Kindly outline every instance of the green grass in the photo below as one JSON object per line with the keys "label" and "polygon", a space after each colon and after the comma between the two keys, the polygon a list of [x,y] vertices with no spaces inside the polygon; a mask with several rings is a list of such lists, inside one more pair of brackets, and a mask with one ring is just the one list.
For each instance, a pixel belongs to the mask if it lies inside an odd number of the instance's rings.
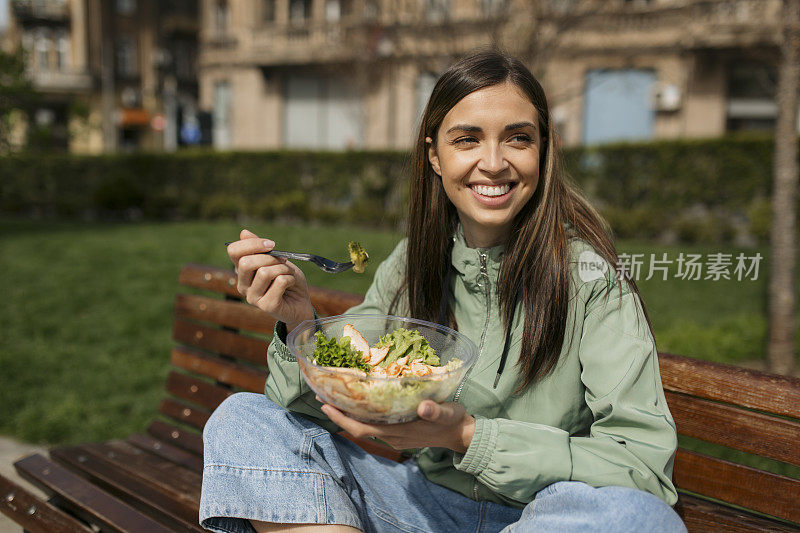
{"label": "green grass", "polygon": [[[0,288],[2,292],[0,350],[0,433],[32,442],[68,443],[117,437],[143,430],[162,400],[170,348],[173,298],[178,289],[177,274],[187,261],[229,267],[224,242],[238,238],[240,225],[234,223],[114,224],[52,223],[0,220]],[[396,234],[349,228],[297,228],[255,223],[250,229],[274,239],[282,249],[313,251],[331,258],[347,258],[346,242],[356,236],[378,262],[396,245]],[[369,286],[374,268],[361,275],[349,272],[333,276],[312,268],[304,268],[310,283],[363,293]]]}
{"label": "green grass", "polygon": [[[0,350],[0,433],[32,442],[69,443],[113,438],[144,430],[162,398],[171,341],[172,308],[179,270],[187,261],[229,267],[223,243],[237,238],[241,225],[233,222],[203,222],[123,224],[0,220],[0,288],[2,292]],[[654,324],[660,350],[727,362],[739,362],[763,358],[765,338],[766,263],[762,263],[758,281],[640,281],[640,285]],[[248,227],[259,234],[273,238],[281,249],[312,251],[333,258],[346,258],[345,242],[356,237],[369,250],[373,263],[364,276],[350,272],[333,276],[311,267],[304,267],[310,283],[363,294],[369,285],[374,268],[392,249],[401,236],[393,233],[348,227],[290,227],[256,222]],[[675,259],[680,251],[702,253],[739,251],[713,247],[672,248],[639,243],[620,243],[621,252],[666,254]]]}

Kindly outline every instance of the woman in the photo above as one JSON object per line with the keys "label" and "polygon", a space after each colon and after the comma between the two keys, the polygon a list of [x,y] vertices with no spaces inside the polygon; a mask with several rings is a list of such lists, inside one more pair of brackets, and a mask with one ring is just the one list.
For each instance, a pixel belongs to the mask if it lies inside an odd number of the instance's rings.
{"label": "woman", "polygon": [[[567,182],[558,165],[554,131],[543,89],[521,62],[497,52],[479,52],[454,64],[438,81],[427,104],[413,154],[407,237],[379,267],[364,302],[348,312],[397,314],[450,324],[479,344],[480,356],[449,403],[421,402],[416,422],[388,425],[366,425],[317,400],[302,379],[297,364],[285,346],[286,333],[314,314],[303,273],[292,263],[261,254],[275,244],[246,230],[227,250],[238,271],[238,290],[248,301],[279,319],[267,356],[271,372],[263,395],[234,394],[217,409],[205,429],[205,464],[200,517],[203,527],[217,531],[516,531],[587,530],[610,531],[684,531],[684,526],[670,506],[678,499],[670,478],[677,437],[660,382],[655,342],[635,281],[614,275],[617,256],[601,218]],[[377,437],[398,449],[419,448],[413,459],[400,464],[371,456],[334,433],[342,428],[358,437]]]}

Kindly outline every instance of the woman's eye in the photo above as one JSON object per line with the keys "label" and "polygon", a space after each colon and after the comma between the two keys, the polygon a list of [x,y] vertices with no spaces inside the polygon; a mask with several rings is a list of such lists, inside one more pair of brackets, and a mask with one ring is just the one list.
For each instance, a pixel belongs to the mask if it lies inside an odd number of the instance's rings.
{"label": "woman's eye", "polygon": [[460,145],[466,145],[471,144],[477,142],[477,139],[473,137],[463,137],[457,139],[453,141],[453,144]]}
{"label": "woman's eye", "polygon": [[518,134],[513,136],[509,139],[513,142],[520,142],[527,143],[531,142],[531,138],[529,135],[525,134]]}

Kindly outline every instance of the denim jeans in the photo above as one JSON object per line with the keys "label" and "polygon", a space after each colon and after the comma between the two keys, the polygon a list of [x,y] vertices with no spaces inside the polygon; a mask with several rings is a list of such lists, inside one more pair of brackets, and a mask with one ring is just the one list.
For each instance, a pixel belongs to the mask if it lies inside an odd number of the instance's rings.
{"label": "denim jeans", "polygon": [[579,482],[565,481],[552,484],[539,492],[533,502],[520,509],[485,501],[478,502],[428,480],[413,461],[398,463],[368,454],[353,443],[275,404],[261,394],[237,393],[225,400],[212,415],[204,430],[205,459],[199,521],[205,529],[224,533],[254,532],[248,519],[280,523],[344,524],[369,532],[490,532],[519,533],[531,531],[686,531],[679,517],[668,505],[655,496],[645,492],[623,487],[594,488]]}

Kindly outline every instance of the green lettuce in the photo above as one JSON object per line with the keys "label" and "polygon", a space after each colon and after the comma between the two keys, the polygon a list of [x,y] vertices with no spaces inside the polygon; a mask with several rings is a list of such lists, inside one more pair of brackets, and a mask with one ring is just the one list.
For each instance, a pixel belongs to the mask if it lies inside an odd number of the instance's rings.
{"label": "green lettuce", "polygon": [[380,338],[376,346],[378,348],[390,346],[388,354],[378,366],[383,368],[403,357],[408,355],[408,363],[416,359],[422,359],[422,363],[434,366],[440,366],[440,361],[434,350],[423,336],[418,331],[400,328]]}
{"label": "green lettuce", "polygon": [[349,337],[343,337],[337,341],[335,338],[328,339],[321,331],[315,333],[316,339],[315,347],[312,353],[312,358],[318,365],[332,367],[338,367],[355,368],[367,372],[372,368],[364,359],[362,353],[351,347]]}

